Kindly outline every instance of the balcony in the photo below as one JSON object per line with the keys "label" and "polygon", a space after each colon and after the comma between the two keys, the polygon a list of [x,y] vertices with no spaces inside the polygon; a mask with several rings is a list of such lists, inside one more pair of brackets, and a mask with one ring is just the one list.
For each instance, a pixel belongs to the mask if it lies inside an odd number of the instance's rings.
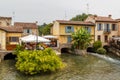
{"label": "balcony", "polygon": [[111,32],[111,30],[109,29],[104,29],[103,33],[106,34],[110,34]]}

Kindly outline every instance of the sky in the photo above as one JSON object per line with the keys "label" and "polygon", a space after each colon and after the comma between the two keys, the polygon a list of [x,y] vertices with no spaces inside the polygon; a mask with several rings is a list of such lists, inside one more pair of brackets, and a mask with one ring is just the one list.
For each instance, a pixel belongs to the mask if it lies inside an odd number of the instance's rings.
{"label": "sky", "polygon": [[[86,13],[92,14],[96,14],[100,16],[109,16],[107,15],[111,14],[113,18],[120,18],[120,0],[0,0],[0,16],[11,17],[12,17],[13,21],[16,22],[35,22],[37,21],[39,25],[42,25],[44,23],[51,23],[56,20],[68,20],[75,16],[79,14]],[[87,5],[88,3],[88,7]]]}

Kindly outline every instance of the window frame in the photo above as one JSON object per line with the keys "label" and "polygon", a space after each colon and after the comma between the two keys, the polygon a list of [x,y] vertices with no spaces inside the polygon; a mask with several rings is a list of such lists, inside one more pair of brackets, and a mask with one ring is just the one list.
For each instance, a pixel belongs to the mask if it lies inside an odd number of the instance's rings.
{"label": "window frame", "polygon": [[97,38],[98,41],[101,41],[101,35],[98,35]]}
{"label": "window frame", "polygon": [[9,42],[19,42],[19,37],[9,37]]}
{"label": "window frame", "polygon": [[[69,33],[74,32],[74,26],[66,26],[65,29],[65,33]],[[72,29],[67,29],[70,28]]]}
{"label": "window frame", "polygon": [[[112,29],[111,27],[112,31],[116,31],[117,29],[117,25],[116,24],[112,24]],[[114,25],[114,26],[113,27],[113,25]]]}
{"label": "window frame", "polygon": [[102,23],[98,23],[97,26],[97,30],[99,31],[103,30],[103,24]]}

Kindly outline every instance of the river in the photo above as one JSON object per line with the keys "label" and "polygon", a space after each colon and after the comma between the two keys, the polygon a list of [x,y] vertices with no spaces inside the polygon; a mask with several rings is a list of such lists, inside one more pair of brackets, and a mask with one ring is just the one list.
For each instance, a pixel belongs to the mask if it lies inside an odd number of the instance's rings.
{"label": "river", "polygon": [[6,60],[0,63],[0,80],[120,80],[120,67],[119,60],[116,60],[109,57],[98,55],[93,55],[95,54],[84,56],[86,57],[73,55],[67,54],[62,54],[61,57],[63,61],[64,62],[68,65],[67,66],[64,70],[56,72],[56,73],[47,74],[42,75],[38,74],[39,75],[30,76],[23,74],[16,70],[15,65],[14,67],[15,63],[15,60]]}

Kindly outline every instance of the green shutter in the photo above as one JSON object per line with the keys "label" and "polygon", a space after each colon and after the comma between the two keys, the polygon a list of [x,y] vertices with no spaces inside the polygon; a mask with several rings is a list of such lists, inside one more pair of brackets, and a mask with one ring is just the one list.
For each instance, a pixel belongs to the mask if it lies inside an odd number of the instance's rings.
{"label": "green shutter", "polygon": [[88,27],[88,32],[91,33],[91,27]]}
{"label": "green shutter", "polygon": [[71,32],[74,32],[74,26],[71,27]]}
{"label": "green shutter", "polygon": [[67,43],[71,43],[72,38],[70,37],[72,36],[68,36],[67,39]]}

